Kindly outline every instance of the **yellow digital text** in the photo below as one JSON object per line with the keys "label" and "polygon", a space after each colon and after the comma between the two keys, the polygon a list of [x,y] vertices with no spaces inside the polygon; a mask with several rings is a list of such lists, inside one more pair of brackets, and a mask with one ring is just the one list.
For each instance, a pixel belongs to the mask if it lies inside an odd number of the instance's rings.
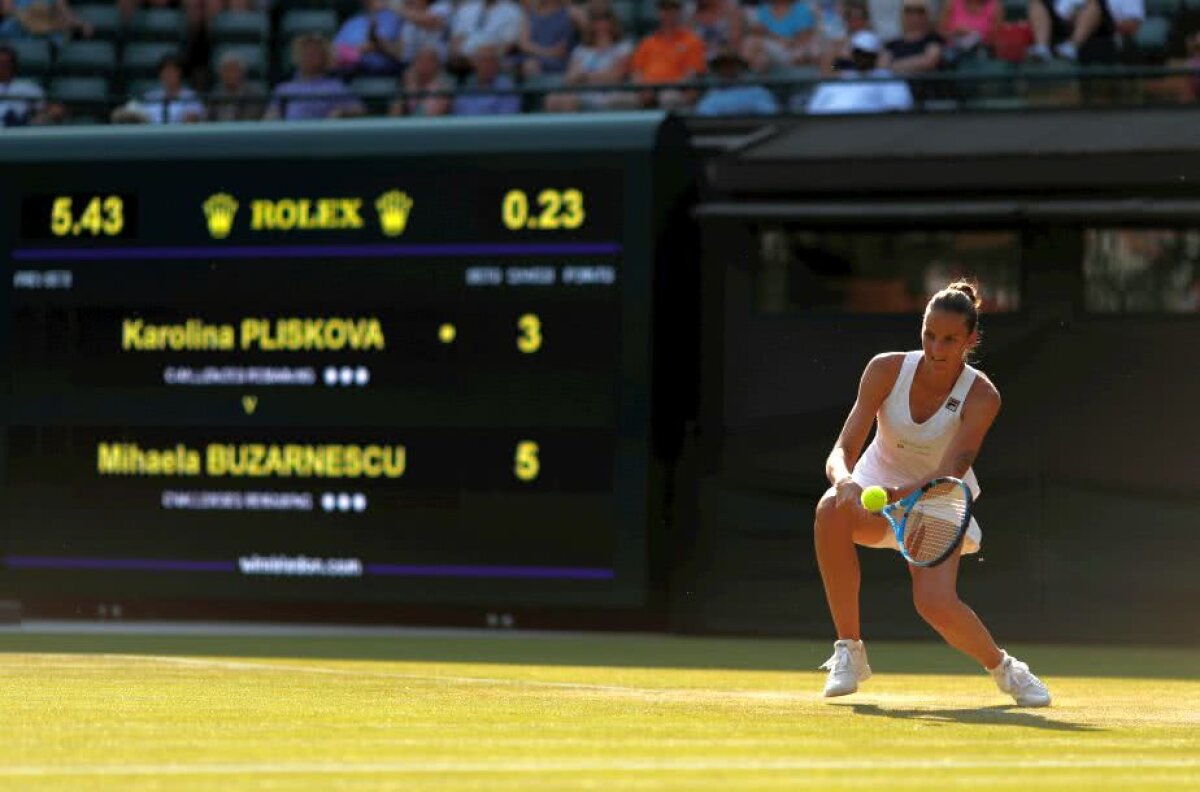
{"label": "yellow digital text", "polygon": [[97,447],[97,472],[103,476],[198,476],[244,478],[398,479],[404,475],[407,467],[406,446],[377,444],[211,443],[200,449],[180,444],[167,448],[144,448],[136,443],[116,442],[98,442]]}

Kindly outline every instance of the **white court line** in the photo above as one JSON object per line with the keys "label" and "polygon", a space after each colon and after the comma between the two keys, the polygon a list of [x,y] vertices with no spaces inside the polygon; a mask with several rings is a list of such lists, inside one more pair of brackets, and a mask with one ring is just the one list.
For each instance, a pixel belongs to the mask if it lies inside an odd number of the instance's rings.
{"label": "white court line", "polygon": [[250,670],[344,676],[401,679],[459,684],[475,684],[509,686],[529,686],[631,693],[641,695],[677,692],[677,690],[536,680],[440,675],[377,671],[368,669],[320,667],[261,662],[231,661],[185,657],[134,655],[89,655],[114,660],[134,660],[188,666]]}
{"label": "white court line", "polygon": [[1008,758],[1000,760],[943,759],[933,760],[782,759],[778,760],[694,759],[615,760],[610,762],[594,760],[517,761],[371,762],[361,763],[315,762],[177,763],[114,765],[100,764],[76,765],[33,765],[0,767],[0,777],[235,775],[255,774],[279,775],[312,774],[344,775],[389,773],[400,774],[492,773],[665,772],[864,770],[869,771],[920,770],[998,770],[1007,773],[1024,770],[1131,769],[1188,769],[1200,767],[1200,759],[1131,759],[1109,758],[1022,761]]}

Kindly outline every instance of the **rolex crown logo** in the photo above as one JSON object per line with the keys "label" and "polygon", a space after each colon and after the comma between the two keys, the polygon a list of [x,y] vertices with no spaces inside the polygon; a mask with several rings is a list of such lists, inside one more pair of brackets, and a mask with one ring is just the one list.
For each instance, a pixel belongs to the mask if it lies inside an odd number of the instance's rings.
{"label": "rolex crown logo", "polygon": [[414,202],[408,194],[397,190],[392,190],[379,196],[375,204],[379,217],[382,230],[385,235],[391,237],[399,236],[404,233],[412,207]]}
{"label": "rolex crown logo", "polygon": [[228,237],[232,230],[235,217],[239,204],[234,197],[226,193],[218,193],[209,197],[203,204],[203,210],[205,214],[209,233],[214,239],[223,239]]}

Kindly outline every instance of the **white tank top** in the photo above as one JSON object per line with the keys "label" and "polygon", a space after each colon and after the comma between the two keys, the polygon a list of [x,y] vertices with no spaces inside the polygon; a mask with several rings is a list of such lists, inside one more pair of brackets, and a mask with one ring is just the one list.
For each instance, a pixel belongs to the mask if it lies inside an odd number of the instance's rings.
{"label": "white tank top", "polygon": [[[863,486],[877,484],[890,487],[903,485],[931,478],[961,423],[965,400],[978,372],[967,364],[944,403],[926,422],[918,424],[913,420],[910,405],[910,393],[914,375],[924,352],[918,350],[907,352],[893,388],[876,415],[876,434],[851,473],[853,480]],[[979,496],[980,489],[973,470],[969,469],[963,479],[974,496]]]}

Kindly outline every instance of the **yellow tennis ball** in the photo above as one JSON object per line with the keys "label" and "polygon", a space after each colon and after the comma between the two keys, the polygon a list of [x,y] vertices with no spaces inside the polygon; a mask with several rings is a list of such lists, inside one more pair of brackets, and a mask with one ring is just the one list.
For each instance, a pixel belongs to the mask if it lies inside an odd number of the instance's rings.
{"label": "yellow tennis ball", "polygon": [[888,504],[888,496],[886,491],[882,486],[874,485],[864,489],[861,495],[861,502],[863,507],[868,511],[873,513],[881,511]]}

